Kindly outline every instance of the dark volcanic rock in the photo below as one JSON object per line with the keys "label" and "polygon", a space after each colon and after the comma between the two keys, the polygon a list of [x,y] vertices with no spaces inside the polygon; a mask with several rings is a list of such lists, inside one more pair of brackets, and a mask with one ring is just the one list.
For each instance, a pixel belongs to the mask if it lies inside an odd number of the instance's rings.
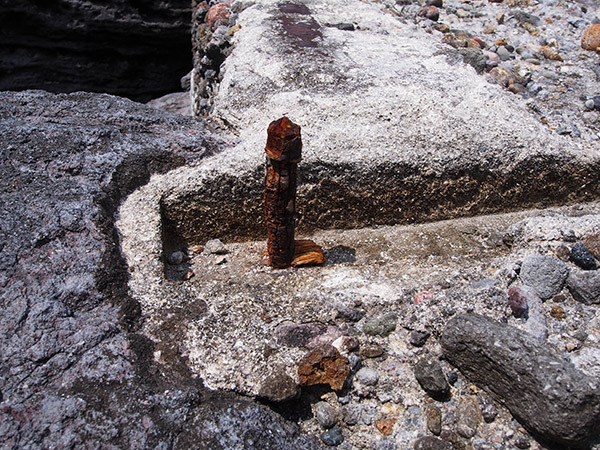
{"label": "dark volcanic rock", "polygon": [[430,335],[430,332],[426,331],[418,330],[413,330],[409,336],[409,340],[410,344],[416,347],[420,347],[424,346],[428,339]]}
{"label": "dark volcanic rock", "polygon": [[569,268],[564,262],[555,257],[535,254],[525,258],[522,264],[520,275],[523,283],[534,288],[542,300],[548,299],[560,292],[569,273]]}
{"label": "dark volcanic rock", "polygon": [[417,380],[421,386],[432,398],[442,400],[449,396],[450,388],[439,363],[436,359],[430,358],[425,358],[416,363],[414,367],[414,373]]}
{"label": "dark volcanic rock", "polygon": [[50,2],[34,2],[23,0],[2,1],[0,22],[0,90],[17,90],[38,88],[53,92],[93,91],[121,95],[142,101],[180,90],[179,79],[191,70],[192,62],[190,33],[191,29],[191,4],[189,0],[118,0],[109,2],[73,0],[58,0]]}
{"label": "dark volcanic rock", "polygon": [[56,95],[36,91],[19,93],[0,92],[0,193],[0,391],[3,399],[0,408],[0,448],[232,448],[235,442],[255,441],[267,448],[315,448],[319,447],[300,436],[297,428],[266,408],[240,398],[206,390],[189,372],[176,351],[159,364],[154,359],[155,343],[136,333],[140,305],[127,296],[127,270],[120,256],[118,237],[114,228],[114,216],[121,200],[137,187],[145,183],[153,172],[163,172],[178,165],[194,162],[218,150],[224,144],[205,131],[200,121],[155,110],[118,97],[85,93]]}
{"label": "dark volcanic rock", "polygon": [[539,344],[534,337],[515,328],[475,314],[465,314],[449,320],[442,337],[442,346],[445,358],[457,367],[473,382],[484,388],[508,408],[516,419],[535,436],[548,442],[578,448],[586,448],[600,437],[600,386],[597,380],[587,376],[546,347]]}
{"label": "dark volcanic rock", "polygon": [[585,304],[595,304],[600,303],[600,270],[587,271],[575,270],[570,273],[570,274],[567,280],[567,286],[574,299]]}
{"label": "dark volcanic rock", "polygon": [[580,243],[576,243],[572,248],[570,252],[570,260],[578,266],[585,270],[592,270],[597,268],[597,261],[584,244]]}

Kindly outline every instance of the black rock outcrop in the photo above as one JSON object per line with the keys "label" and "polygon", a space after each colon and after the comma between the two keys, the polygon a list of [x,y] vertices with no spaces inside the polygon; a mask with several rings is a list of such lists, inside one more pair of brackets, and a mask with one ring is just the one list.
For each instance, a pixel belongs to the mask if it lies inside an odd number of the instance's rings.
{"label": "black rock outcrop", "polygon": [[103,92],[124,96],[140,101],[145,101],[179,89],[180,78],[190,71],[192,65],[191,42],[191,2],[187,0],[122,0],[104,1],[58,0],[49,2],[34,0],[2,0],[0,7],[0,90],[42,89],[52,92],[71,92],[78,91]]}

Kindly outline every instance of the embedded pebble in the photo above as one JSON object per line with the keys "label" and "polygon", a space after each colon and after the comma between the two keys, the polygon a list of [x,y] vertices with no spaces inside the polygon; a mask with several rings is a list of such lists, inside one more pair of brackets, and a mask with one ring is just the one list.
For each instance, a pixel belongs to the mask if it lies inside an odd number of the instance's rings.
{"label": "embedded pebble", "polygon": [[356,337],[352,336],[341,336],[332,342],[332,345],[342,353],[346,353],[349,352],[354,351],[359,348],[360,342]]}
{"label": "embedded pebble", "polygon": [[414,373],[417,380],[423,389],[434,399],[442,399],[448,396],[450,388],[439,363],[436,359],[430,358],[426,358],[419,361],[414,367]]}
{"label": "embedded pebble", "polygon": [[537,293],[542,300],[548,299],[560,292],[566,280],[569,273],[569,269],[565,263],[556,257],[535,254],[525,258],[521,266],[520,276],[524,284],[532,287]]}
{"label": "embedded pebble", "polygon": [[439,436],[441,432],[442,428],[442,413],[440,409],[436,405],[430,404],[426,407],[425,411],[427,423],[427,427],[432,434]]}
{"label": "embedded pebble", "polygon": [[446,378],[448,382],[450,385],[454,385],[458,380],[458,373],[455,371],[451,370],[446,373]]}
{"label": "embedded pebble", "polygon": [[328,403],[324,402],[318,402],[314,407],[314,414],[317,421],[323,428],[327,429],[331,428],[336,425],[337,421],[337,415],[334,409]]}
{"label": "embedded pebble", "polygon": [[409,341],[411,345],[415,346],[416,347],[420,347],[424,346],[428,339],[430,335],[429,331],[413,330],[410,335]]}
{"label": "embedded pebble", "polygon": [[526,287],[522,286],[512,286],[508,291],[508,303],[514,317],[519,318],[523,317],[527,318],[528,314],[529,304],[529,298],[536,294],[530,289]]}
{"label": "embedded pebble", "polygon": [[336,308],[335,315],[335,319],[340,319],[344,321],[357,322],[363,318],[365,314],[365,310],[354,308],[341,306]]}
{"label": "embedded pebble", "polygon": [[600,270],[587,271],[579,270],[572,270],[567,280],[567,286],[574,299],[585,304],[593,304],[600,303]]}
{"label": "embedded pebble", "polygon": [[562,319],[566,318],[566,314],[564,310],[561,306],[557,305],[553,306],[552,307],[550,313],[551,316],[557,319]]}
{"label": "embedded pebble", "polygon": [[398,317],[395,313],[389,313],[382,316],[375,317],[367,320],[363,326],[363,332],[368,335],[385,337],[392,333],[396,328]]}
{"label": "embedded pebble", "polygon": [[344,439],[343,434],[341,429],[337,427],[329,429],[321,434],[321,439],[323,443],[329,446],[337,446],[343,443]]}
{"label": "embedded pebble", "polygon": [[481,411],[483,419],[486,423],[490,423],[494,421],[498,415],[498,411],[496,407],[492,398],[483,391],[478,394],[478,400],[480,404]]}
{"label": "embedded pebble", "polygon": [[458,421],[457,431],[460,435],[468,439],[473,437],[477,432],[480,422],[481,424],[482,418],[481,411],[476,397],[472,396],[461,397],[458,403],[457,412],[457,423]]}
{"label": "embedded pebble", "polygon": [[581,243],[576,243],[572,248],[570,252],[570,260],[574,263],[581,268],[585,270],[591,270],[596,269],[598,265],[596,260],[592,254],[589,251],[585,245]]}
{"label": "embedded pebble", "polygon": [[368,367],[364,367],[359,369],[355,375],[355,379],[359,382],[364,385],[371,386],[376,385],[379,379],[379,376],[376,370]]}
{"label": "embedded pebble", "polygon": [[278,402],[292,399],[297,396],[299,392],[299,388],[296,382],[288,375],[287,375],[283,369],[276,369],[273,373],[265,378],[261,385],[258,396],[268,400]]}
{"label": "embedded pebble", "polygon": [[[600,233],[598,233],[587,236],[583,243],[591,254],[598,260],[600,260]],[[597,108],[600,109],[600,105],[597,105]],[[600,96],[599,99],[600,101]]]}
{"label": "embedded pebble", "polygon": [[381,356],[384,352],[384,351],[381,345],[374,343],[370,344],[366,344],[362,346],[361,347],[359,353],[362,356],[366,358],[375,358]]}
{"label": "embedded pebble", "polygon": [[413,448],[415,450],[455,450],[452,444],[441,439],[431,436],[427,436],[420,438],[414,443]]}
{"label": "embedded pebble", "polygon": [[361,415],[362,409],[359,405],[355,404],[351,404],[343,407],[342,412],[342,418],[343,422],[350,426],[355,425],[359,422]]}

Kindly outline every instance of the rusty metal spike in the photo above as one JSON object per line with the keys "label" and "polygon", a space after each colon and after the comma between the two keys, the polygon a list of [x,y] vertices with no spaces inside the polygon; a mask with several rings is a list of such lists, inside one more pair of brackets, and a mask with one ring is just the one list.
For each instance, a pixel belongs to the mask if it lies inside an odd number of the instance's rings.
{"label": "rusty metal spike", "polygon": [[296,177],[297,165],[301,158],[302,145],[300,127],[292,122],[286,116],[270,124],[267,131],[265,188],[264,195],[264,205],[267,228],[267,249],[270,265],[275,268],[297,267],[302,265],[321,264],[326,260],[322,249],[315,243],[307,240],[295,241],[296,189]]}
{"label": "rusty metal spike", "polygon": [[296,194],[296,174],[297,164],[301,159],[302,144],[300,130],[300,126],[292,123],[286,116],[270,124],[267,131],[265,188],[264,195],[264,206],[267,229],[267,247],[270,265],[275,268],[282,268],[289,267],[294,257],[295,200]]}

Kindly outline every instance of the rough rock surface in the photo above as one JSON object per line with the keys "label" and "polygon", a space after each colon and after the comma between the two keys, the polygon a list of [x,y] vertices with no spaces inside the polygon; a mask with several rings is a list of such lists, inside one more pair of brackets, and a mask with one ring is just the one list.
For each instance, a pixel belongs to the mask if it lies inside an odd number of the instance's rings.
{"label": "rough rock surface", "polygon": [[193,447],[229,449],[260,442],[262,448],[315,448],[319,446],[298,435],[298,428],[266,408],[236,396],[213,393],[202,386],[177,355],[167,355],[174,364],[168,368],[154,360],[155,344],[139,333],[139,304],[127,294],[127,269],[120,256],[118,236],[113,226],[113,217],[121,200],[156,172],[162,172],[182,164],[192,163],[220,149],[225,143],[211,136],[199,121],[154,110],[118,97],[83,93],[59,96],[31,90],[23,93],[0,93],[0,133],[4,142],[0,150],[0,316],[0,447],[5,448],[186,448]]}
{"label": "rough rock surface", "polygon": [[574,299],[586,304],[595,303],[600,303],[600,270],[587,271],[574,270],[569,276],[567,280],[567,285]]}
{"label": "rough rock surface", "polygon": [[[597,304],[583,305],[572,298],[566,288],[546,303],[531,300],[528,319],[514,317],[508,303],[508,288],[520,284],[518,272],[522,260],[532,254],[565,254],[562,249],[600,229],[600,205],[594,204],[446,221],[420,225],[319,231],[309,236],[325,248],[329,261],[322,267],[272,271],[264,262],[265,240],[235,242],[226,240],[227,262],[218,265],[215,256],[200,251],[203,242],[185,244],[181,247],[191,258],[176,269],[181,275],[192,272],[193,278],[165,280],[163,254],[174,242],[160,230],[167,216],[165,203],[161,204],[165,187],[203,173],[182,168],[154,178],[124,201],[117,225],[123,237],[122,247],[131,271],[130,290],[141,303],[145,334],[155,340],[167,357],[157,356],[168,365],[168,355],[180,352],[187,357],[188,367],[211,387],[245,393],[251,396],[260,395],[264,376],[282,369],[298,383],[297,367],[310,342],[335,342],[340,336],[331,329],[342,330],[347,339],[358,338],[360,346],[345,352],[355,374],[361,364],[378,372],[377,385],[363,385],[357,376],[351,377],[346,390],[325,394],[328,402],[343,408],[344,448],[353,449],[366,445],[372,448],[408,448],[426,431],[425,407],[430,399],[417,382],[411,364],[423,358],[440,358],[439,338],[448,319],[461,312],[472,311],[503,320],[564,352],[578,368],[593,376],[600,376],[599,317]],[[442,410],[444,425],[440,435],[459,445],[467,445],[458,430],[468,424],[457,423],[456,408],[461,397],[478,393],[467,378],[456,373],[444,359],[439,362],[451,385],[449,398],[435,404]],[[504,406],[486,407],[486,423],[479,426],[471,439],[485,449],[485,442],[497,442],[495,448],[511,447],[524,432]],[[389,313],[397,315],[396,329],[386,336],[365,334],[364,325],[374,317],[382,317]],[[305,430],[318,437],[324,431],[315,419],[304,418],[301,405],[311,397],[304,388],[298,403],[287,412],[296,416]],[[394,418],[403,426],[394,426],[388,440],[382,441],[377,422]],[[430,330],[431,335],[422,348],[409,344],[412,330]],[[221,180],[223,189],[231,192],[231,175]],[[564,311],[562,320],[551,315],[555,305]],[[525,435],[534,450],[546,448]],[[312,330],[308,336],[297,331]]]}
{"label": "rough rock surface", "polygon": [[539,343],[526,333],[476,314],[466,314],[455,317],[449,321],[444,331],[441,342],[445,357],[473,381],[487,390],[509,409],[514,416],[533,434],[548,442],[578,448],[587,448],[600,437],[600,386],[597,379],[588,376],[578,370],[570,363]]}
{"label": "rough rock surface", "polygon": [[298,377],[302,386],[311,386],[315,385],[326,384],[335,390],[341,390],[343,387],[350,373],[350,367],[347,358],[343,357],[339,353],[333,346],[324,344],[307,353],[300,361],[298,365]]}
{"label": "rough rock surface", "polygon": [[521,267],[520,276],[524,283],[534,289],[542,300],[548,299],[560,292],[569,274],[569,269],[567,265],[556,257],[540,255],[532,255],[524,259]]}
{"label": "rough rock surface", "polygon": [[108,2],[101,1],[61,0],[49,2],[34,2],[23,0],[12,0],[0,2],[0,90],[42,89],[53,92],[69,92],[80,91],[105,92],[144,101],[178,90],[179,79],[191,70],[191,5],[189,0],[119,0]]}
{"label": "rough rock surface", "polygon": [[439,399],[444,399],[450,394],[450,388],[441,368],[439,362],[434,359],[424,359],[415,364],[414,368],[415,376],[417,380],[423,389],[434,398]]}

